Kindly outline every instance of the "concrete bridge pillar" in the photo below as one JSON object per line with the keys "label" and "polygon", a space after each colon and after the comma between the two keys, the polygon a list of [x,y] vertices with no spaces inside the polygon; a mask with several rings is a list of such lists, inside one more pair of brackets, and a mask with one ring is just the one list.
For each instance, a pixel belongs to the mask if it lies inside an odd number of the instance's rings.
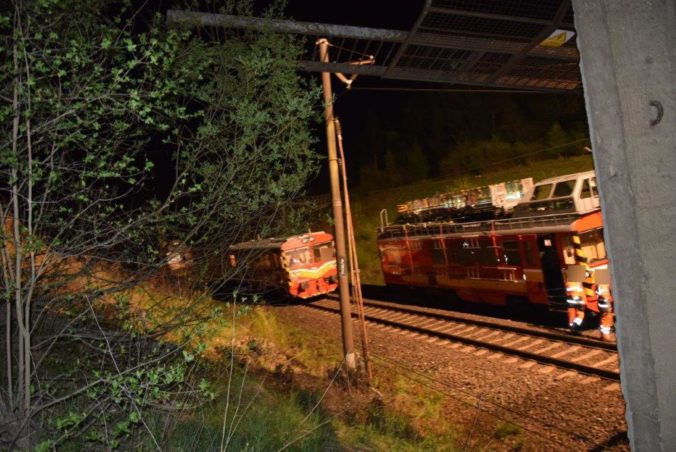
{"label": "concrete bridge pillar", "polygon": [[618,345],[621,357],[622,387],[627,404],[627,418],[632,449],[643,451],[676,451],[676,91],[676,1],[669,0],[573,0],[583,82],[595,162],[600,188],[608,251],[612,264],[613,292],[616,299]]}

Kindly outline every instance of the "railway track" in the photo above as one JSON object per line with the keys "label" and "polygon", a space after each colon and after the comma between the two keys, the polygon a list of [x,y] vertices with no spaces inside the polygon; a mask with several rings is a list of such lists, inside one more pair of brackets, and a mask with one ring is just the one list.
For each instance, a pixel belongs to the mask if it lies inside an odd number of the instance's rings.
{"label": "railway track", "polygon": [[[565,334],[557,332],[493,322],[445,313],[430,312],[413,307],[364,299],[365,316],[368,322],[387,326],[428,336],[482,348],[521,358],[615,381],[620,381],[619,358],[614,344],[603,342],[590,338]],[[312,308],[330,312],[339,313],[339,306],[336,299],[328,297],[305,305]],[[353,311],[353,318],[358,315]]]}

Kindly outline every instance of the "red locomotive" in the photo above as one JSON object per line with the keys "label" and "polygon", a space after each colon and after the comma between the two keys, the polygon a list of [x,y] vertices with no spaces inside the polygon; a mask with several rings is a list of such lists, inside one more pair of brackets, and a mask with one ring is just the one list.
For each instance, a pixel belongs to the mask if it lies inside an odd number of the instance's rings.
{"label": "red locomotive", "polygon": [[310,232],[310,233],[283,238],[270,238],[239,243],[229,248],[227,265],[234,271],[234,279],[239,279],[252,289],[261,292],[277,292],[291,297],[305,299],[334,291],[338,284],[335,249],[332,235],[324,232]]}
{"label": "red locomotive", "polygon": [[[522,183],[521,200],[508,212],[494,200],[471,205],[467,202],[448,206],[448,200],[458,199],[458,195],[436,197],[424,207],[412,209],[414,202],[399,206],[404,218],[395,224],[387,224],[386,215],[382,217],[377,239],[381,258],[381,266],[386,285],[450,290],[466,301],[503,305],[539,304],[558,311],[567,310],[571,316],[571,304],[582,304],[578,308],[599,311],[590,282],[596,269],[607,269],[608,263],[603,238],[603,226],[594,172],[590,171],[544,180],[530,187]],[[583,276],[574,281],[567,277],[573,269],[581,267]],[[584,297],[573,297],[570,293],[578,283]],[[464,200],[471,199],[465,192]]]}

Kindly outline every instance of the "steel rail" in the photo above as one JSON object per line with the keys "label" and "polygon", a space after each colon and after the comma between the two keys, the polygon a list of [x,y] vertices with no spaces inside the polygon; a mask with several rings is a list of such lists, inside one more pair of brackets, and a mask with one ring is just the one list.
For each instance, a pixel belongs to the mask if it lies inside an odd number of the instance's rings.
{"label": "steel rail", "polygon": [[[496,323],[486,320],[467,318],[457,315],[442,313],[424,311],[408,306],[375,300],[364,299],[364,306],[378,307],[409,314],[422,315],[442,320],[456,321],[494,329],[500,329],[511,332],[541,337],[548,339],[577,344],[613,351],[617,351],[617,347],[615,343],[604,342],[600,340],[551,331],[547,331],[533,328],[529,328],[521,326]],[[326,298],[334,299],[334,295],[329,295]]]}
{"label": "steel rail", "polygon": [[[499,352],[510,355],[514,355],[529,360],[554,365],[558,367],[570,369],[585,374],[593,375],[614,381],[619,381],[620,377],[620,373],[616,371],[602,369],[587,365],[560,359],[540,354],[483,341],[460,335],[439,331],[429,329],[395,321],[380,318],[367,314],[365,317],[367,321],[393,327],[400,329],[448,340],[458,342]],[[334,313],[341,312],[336,308],[309,303],[303,306]],[[357,313],[352,313],[352,317],[356,317]],[[558,340],[561,342],[569,342],[567,341]],[[457,321],[464,321],[462,318]],[[531,334],[529,332],[522,334]]]}

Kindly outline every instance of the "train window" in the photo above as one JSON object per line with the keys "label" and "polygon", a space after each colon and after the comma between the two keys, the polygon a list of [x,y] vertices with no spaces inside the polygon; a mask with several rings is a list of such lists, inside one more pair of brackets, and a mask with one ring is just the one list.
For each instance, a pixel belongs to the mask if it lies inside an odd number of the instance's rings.
{"label": "train window", "polygon": [[509,241],[503,241],[503,260],[506,265],[514,265],[516,266],[521,265],[521,258],[519,248],[519,242],[515,240],[511,240]]}
{"label": "train window", "polygon": [[292,250],[287,252],[288,260],[290,267],[293,268],[301,266],[311,262],[311,256],[309,248],[299,248],[301,249]]}
{"label": "train window", "polygon": [[575,251],[570,237],[568,236],[562,236],[560,239],[561,248],[563,253],[564,261],[565,264],[570,265],[576,264],[577,260],[575,255]]}
{"label": "train window", "polygon": [[449,249],[451,255],[449,257],[457,264],[465,266],[472,265],[476,264],[477,254],[478,249],[469,245],[471,245],[470,240],[462,240],[458,241],[454,241]]}
{"label": "train window", "polygon": [[258,268],[267,270],[272,269],[277,267],[277,261],[274,255],[269,253],[266,253],[259,257],[256,261],[254,265]]}
{"label": "train window", "polygon": [[604,243],[602,230],[596,230],[580,235],[582,251],[589,261],[607,259],[606,252]]}
{"label": "train window", "polygon": [[477,248],[476,253],[477,257],[480,264],[486,266],[494,266],[498,264],[498,259],[499,253],[498,248],[494,245],[492,240],[487,237],[475,238]]}
{"label": "train window", "polygon": [[478,253],[479,260],[480,264],[488,266],[495,266],[498,262],[498,258],[496,254],[496,247],[489,246],[480,249]]}
{"label": "train window", "polygon": [[562,181],[557,183],[554,189],[553,197],[562,197],[569,196],[573,193],[574,187],[575,189],[576,180],[569,180],[567,181]]}
{"label": "train window", "polygon": [[583,199],[592,197],[596,196],[596,182],[595,177],[590,179],[585,179],[583,185],[580,196]]}
{"label": "train window", "polygon": [[457,241],[450,240],[446,240],[446,255],[449,262],[450,263],[457,263],[458,261],[457,257],[458,249],[458,245]]}
{"label": "train window", "polygon": [[460,249],[455,255],[455,259],[459,265],[474,265],[476,262],[476,256],[474,251],[469,249]]}
{"label": "train window", "polygon": [[385,263],[393,265],[401,265],[402,261],[402,254],[403,254],[401,250],[397,248],[388,248],[386,249],[382,249],[381,252]]}
{"label": "train window", "polygon": [[471,238],[464,239],[461,243],[462,248],[466,249],[470,249],[477,250],[480,248],[479,240],[478,237],[469,237]]}
{"label": "train window", "polygon": [[324,262],[329,261],[335,259],[335,255],[334,248],[329,244],[322,244],[314,247],[314,258],[315,262]]}
{"label": "train window", "polygon": [[535,186],[533,194],[530,201],[549,199],[553,186],[553,184],[547,184],[543,185]]}

